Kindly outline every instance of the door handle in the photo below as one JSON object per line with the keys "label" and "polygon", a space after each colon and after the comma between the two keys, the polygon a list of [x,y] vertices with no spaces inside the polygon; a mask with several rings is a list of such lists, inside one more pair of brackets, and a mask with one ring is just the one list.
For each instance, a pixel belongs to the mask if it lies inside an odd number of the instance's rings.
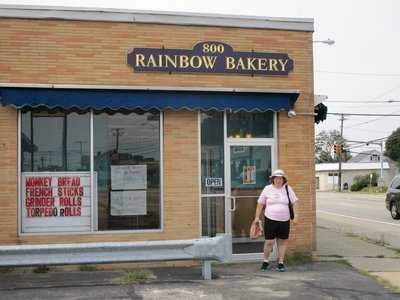
{"label": "door handle", "polygon": [[[230,197],[231,199],[231,206],[230,211],[232,212],[236,210],[236,197]],[[233,206],[232,208],[232,204],[233,202]]]}

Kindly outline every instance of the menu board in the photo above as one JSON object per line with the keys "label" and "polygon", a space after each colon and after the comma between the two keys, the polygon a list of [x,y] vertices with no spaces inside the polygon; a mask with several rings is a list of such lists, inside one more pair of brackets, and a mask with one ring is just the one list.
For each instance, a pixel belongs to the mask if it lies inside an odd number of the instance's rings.
{"label": "menu board", "polygon": [[67,232],[86,231],[91,231],[91,211],[90,190],[90,172],[26,172],[22,174],[21,204],[22,212],[21,210],[22,220],[21,225],[23,233],[44,232],[58,232],[63,231]]}

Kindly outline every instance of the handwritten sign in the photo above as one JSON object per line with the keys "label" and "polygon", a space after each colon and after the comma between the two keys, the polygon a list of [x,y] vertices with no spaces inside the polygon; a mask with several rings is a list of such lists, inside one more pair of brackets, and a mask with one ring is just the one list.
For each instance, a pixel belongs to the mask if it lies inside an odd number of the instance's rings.
{"label": "handwritten sign", "polygon": [[111,186],[112,190],[125,190],[146,189],[147,187],[147,165],[111,165]]}
{"label": "handwritten sign", "polygon": [[139,215],[147,215],[146,195],[146,191],[111,191],[111,215],[114,216]]}

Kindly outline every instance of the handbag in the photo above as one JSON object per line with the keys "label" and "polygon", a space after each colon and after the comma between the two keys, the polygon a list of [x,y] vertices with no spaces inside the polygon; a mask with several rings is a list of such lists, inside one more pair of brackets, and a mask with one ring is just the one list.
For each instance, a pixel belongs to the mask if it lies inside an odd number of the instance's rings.
{"label": "handbag", "polygon": [[293,206],[291,202],[289,194],[288,187],[286,184],[285,186],[288,199],[288,206],[290,215],[290,219],[293,220],[294,218],[294,213]]}
{"label": "handbag", "polygon": [[262,236],[263,232],[262,226],[261,225],[261,221],[257,222],[253,222],[251,225],[250,230],[250,234],[249,234],[251,239],[257,239]]}

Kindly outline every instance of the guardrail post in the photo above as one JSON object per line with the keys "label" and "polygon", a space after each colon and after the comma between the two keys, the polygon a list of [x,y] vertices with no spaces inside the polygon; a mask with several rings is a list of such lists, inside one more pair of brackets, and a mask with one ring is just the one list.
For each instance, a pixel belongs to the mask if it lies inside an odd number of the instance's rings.
{"label": "guardrail post", "polygon": [[202,261],[202,275],[204,280],[211,280],[212,278],[212,272],[211,261],[204,260],[206,261]]}

